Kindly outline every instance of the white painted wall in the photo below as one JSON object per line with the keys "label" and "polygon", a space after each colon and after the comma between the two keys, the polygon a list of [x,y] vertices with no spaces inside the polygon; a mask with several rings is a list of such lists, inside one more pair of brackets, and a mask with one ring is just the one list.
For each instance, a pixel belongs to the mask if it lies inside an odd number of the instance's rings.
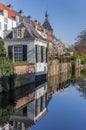
{"label": "white painted wall", "polygon": [[41,85],[38,87],[37,88],[35,92],[35,99],[37,99],[44,95],[46,92],[47,94],[47,82],[45,82],[45,83]]}
{"label": "white painted wall", "polygon": [[[8,18],[7,29],[8,31],[12,30],[12,28],[16,27],[16,21]],[[4,30],[4,16],[0,15],[1,28],[0,31],[0,37],[4,38],[3,32]]]}
{"label": "white painted wall", "polygon": [[13,30],[11,29],[16,27],[16,21],[9,19],[8,20],[8,30]]}
{"label": "white painted wall", "polygon": [[[47,74],[48,68],[47,67],[47,63],[45,62],[41,63],[40,61],[40,63],[36,63],[35,66],[35,73],[36,71],[35,75],[46,74]],[[47,47],[47,42],[40,40],[35,40],[35,44],[33,45],[38,45],[42,46]]]}
{"label": "white painted wall", "polygon": [[17,41],[12,40],[14,41],[10,40],[4,40],[5,45],[4,45],[8,56],[8,46],[13,45],[11,46],[18,45],[27,45],[27,61],[30,63],[35,63],[35,55],[34,46],[34,42],[30,41],[26,40],[28,41],[21,40]]}
{"label": "white painted wall", "polygon": [[43,74],[47,74],[47,63],[36,63],[35,67],[36,71],[35,69],[36,72],[36,75]]}
{"label": "white painted wall", "polygon": [[35,45],[39,45],[47,47],[47,43],[46,42],[35,40],[37,41],[32,40],[34,41],[27,40],[27,41],[20,39],[21,40],[16,41],[18,40],[14,41],[15,40],[11,41],[13,40],[4,40],[5,46],[5,48],[8,56],[8,46],[10,45],[14,46],[15,45],[27,45],[27,61],[30,63],[34,63],[35,65],[35,75],[47,74],[47,69],[48,71],[47,67],[47,63],[46,62],[40,63],[36,63],[35,49]]}

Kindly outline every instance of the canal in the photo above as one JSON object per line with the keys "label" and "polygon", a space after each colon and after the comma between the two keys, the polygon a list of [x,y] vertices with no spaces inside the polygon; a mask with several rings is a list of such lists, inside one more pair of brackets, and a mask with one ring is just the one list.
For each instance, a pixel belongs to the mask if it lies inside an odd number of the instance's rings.
{"label": "canal", "polygon": [[8,93],[4,93],[0,95],[0,124],[1,130],[7,130],[8,126],[10,130],[13,128],[13,130],[86,130],[86,79],[84,78],[77,78],[75,82],[72,83],[70,77],[68,77],[64,76],[64,77],[58,79],[58,77],[49,78],[48,81],[44,81],[22,87],[12,92],[12,91]]}

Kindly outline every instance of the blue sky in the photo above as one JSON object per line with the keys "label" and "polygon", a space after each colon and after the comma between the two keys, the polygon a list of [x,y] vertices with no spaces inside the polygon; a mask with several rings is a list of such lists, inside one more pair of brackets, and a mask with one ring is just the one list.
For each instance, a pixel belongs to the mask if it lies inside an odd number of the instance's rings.
{"label": "blue sky", "polygon": [[54,34],[55,34],[57,38],[59,38],[64,41],[68,43],[68,44],[72,44],[74,43],[77,36],[82,30],[86,28],[86,0],[0,0],[0,2],[1,2],[7,5],[8,4],[12,4],[15,10],[19,11],[21,8],[26,16],[31,16],[34,20],[36,19],[43,23],[45,19],[45,13],[46,9],[48,9],[49,19],[51,25],[54,30]]}

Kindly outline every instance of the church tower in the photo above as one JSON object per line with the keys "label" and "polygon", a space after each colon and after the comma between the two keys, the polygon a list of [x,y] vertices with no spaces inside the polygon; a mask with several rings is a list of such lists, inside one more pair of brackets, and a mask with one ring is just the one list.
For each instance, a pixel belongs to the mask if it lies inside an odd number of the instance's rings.
{"label": "church tower", "polygon": [[47,9],[45,15],[45,20],[43,24],[44,29],[45,28],[48,39],[49,40],[51,41],[52,40],[53,30],[49,22],[48,18],[48,14]]}

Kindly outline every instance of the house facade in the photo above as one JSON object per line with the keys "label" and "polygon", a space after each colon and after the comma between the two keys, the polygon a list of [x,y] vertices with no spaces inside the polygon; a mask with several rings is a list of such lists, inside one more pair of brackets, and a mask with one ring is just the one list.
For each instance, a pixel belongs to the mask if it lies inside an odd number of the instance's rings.
{"label": "house facade", "polygon": [[35,64],[35,76],[36,80],[40,79],[41,78],[46,77],[47,73],[47,45],[48,41],[41,36],[30,23],[22,22],[20,25],[13,29],[9,35],[4,39],[5,47],[7,54],[8,57],[14,62],[20,62],[25,61],[27,63],[31,64]]}
{"label": "house facade", "polygon": [[0,4],[0,38],[2,38],[2,39],[11,31],[13,27],[16,27],[16,22],[17,18],[13,10],[12,11],[12,6],[10,5],[7,6],[1,3]]}

